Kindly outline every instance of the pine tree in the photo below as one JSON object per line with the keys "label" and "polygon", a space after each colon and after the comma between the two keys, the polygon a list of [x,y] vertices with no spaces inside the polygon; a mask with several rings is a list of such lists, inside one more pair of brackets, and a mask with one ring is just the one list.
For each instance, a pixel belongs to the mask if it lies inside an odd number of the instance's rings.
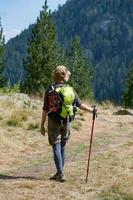
{"label": "pine tree", "polygon": [[131,66],[131,71],[130,69],[127,82],[127,86],[124,94],[123,97],[122,101],[125,107],[132,108],[133,110],[133,63]]}
{"label": "pine tree", "polygon": [[4,50],[4,42],[3,29],[1,25],[1,17],[0,20],[0,88],[3,87],[4,87],[5,81],[3,75],[4,64],[3,60]]}
{"label": "pine tree", "polygon": [[70,49],[67,53],[68,66],[72,74],[71,78],[70,83],[75,89],[78,93],[80,97],[81,98],[85,99],[90,98],[91,100],[92,96],[92,90],[90,84],[90,82],[92,78],[92,72],[89,64],[87,64],[83,55],[82,49],[81,49],[80,45],[80,41],[78,37],[75,37],[72,41]]}
{"label": "pine tree", "polygon": [[24,64],[26,71],[27,75],[26,76],[26,80],[24,85],[24,89],[29,93],[42,93],[43,90],[50,84],[51,80],[51,74],[53,70],[56,66],[58,62],[57,44],[55,27],[52,21],[51,15],[51,11],[49,9],[48,11],[47,1],[45,1],[45,5],[44,5],[39,17],[38,16],[37,21],[33,29],[32,34],[32,38],[29,42],[28,51],[28,56],[26,61]]}

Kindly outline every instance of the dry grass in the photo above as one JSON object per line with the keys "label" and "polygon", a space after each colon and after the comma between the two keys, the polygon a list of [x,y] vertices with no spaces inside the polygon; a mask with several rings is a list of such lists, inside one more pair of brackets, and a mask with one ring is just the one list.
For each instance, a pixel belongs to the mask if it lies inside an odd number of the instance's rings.
{"label": "dry grass", "polygon": [[108,101],[103,101],[101,104],[102,109],[106,110],[110,109],[110,110],[114,109],[115,106],[112,102]]}
{"label": "dry grass", "polygon": [[[1,112],[0,117],[1,134],[0,141],[0,199],[5,200],[62,200],[60,199],[69,200],[133,200],[133,156],[132,152],[133,146],[133,132],[132,127],[133,121],[132,116],[116,116],[112,115],[114,109],[113,105],[103,106],[98,107],[99,115],[95,123],[90,169],[89,179],[87,185],[85,181],[88,153],[90,133],[91,131],[92,115],[84,112],[79,112],[74,123],[73,121],[71,138],[67,147],[67,153],[65,171],[68,180],[64,183],[59,183],[47,180],[55,170],[52,157],[52,152],[51,148],[48,144],[47,136],[43,137],[39,131],[39,126],[42,104],[38,99],[36,103],[38,105],[36,109],[19,108],[14,105],[9,104],[10,100],[9,98],[7,103],[0,103]],[[6,125],[6,122],[15,118],[17,122],[21,123],[21,126]]]}
{"label": "dry grass", "polygon": [[0,114],[0,122],[3,118]]}
{"label": "dry grass", "polygon": [[81,125],[82,125],[80,121],[74,122],[76,121],[72,122],[72,123],[71,127],[76,130],[79,131],[81,129]]}
{"label": "dry grass", "polygon": [[6,121],[5,122],[6,127],[7,126],[11,126],[18,127],[22,126],[22,123],[28,120],[28,116],[31,114],[26,110],[25,109],[21,110],[18,110],[12,111],[11,115],[9,116],[8,117]]}

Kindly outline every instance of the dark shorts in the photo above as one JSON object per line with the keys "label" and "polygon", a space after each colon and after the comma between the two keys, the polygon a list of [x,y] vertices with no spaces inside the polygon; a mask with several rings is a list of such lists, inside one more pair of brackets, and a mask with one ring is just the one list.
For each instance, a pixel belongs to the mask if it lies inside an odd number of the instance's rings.
{"label": "dark shorts", "polygon": [[48,118],[48,136],[49,144],[51,145],[61,142],[67,142],[69,140],[70,134],[70,122],[67,126],[66,122],[65,124],[60,124],[56,122],[49,117]]}

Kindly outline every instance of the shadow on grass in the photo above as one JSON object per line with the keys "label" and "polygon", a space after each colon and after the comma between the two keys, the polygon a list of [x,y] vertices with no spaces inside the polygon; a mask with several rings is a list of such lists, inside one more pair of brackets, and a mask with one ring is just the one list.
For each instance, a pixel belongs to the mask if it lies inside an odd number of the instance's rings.
{"label": "shadow on grass", "polygon": [[10,180],[21,179],[34,180],[41,180],[41,178],[39,178],[32,176],[12,176],[8,175],[0,174],[0,179],[6,180]]}

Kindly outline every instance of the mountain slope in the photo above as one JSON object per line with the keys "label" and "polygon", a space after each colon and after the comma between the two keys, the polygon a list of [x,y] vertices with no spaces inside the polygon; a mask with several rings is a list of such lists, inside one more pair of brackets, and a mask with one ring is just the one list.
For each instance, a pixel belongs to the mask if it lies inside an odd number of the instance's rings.
{"label": "mountain slope", "polygon": [[82,46],[84,50],[85,57],[93,63],[95,75],[94,80],[95,95],[98,100],[108,99],[113,100],[119,102],[121,96],[125,85],[125,78],[131,62],[133,58],[133,44],[132,46],[133,38],[133,14],[132,10],[133,6],[133,1],[127,0],[128,1],[118,0],[106,0],[102,1],[98,0],[91,1],[93,0],[70,0],[54,14],[55,23],[57,27],[59,41],[66,47],[68,47],[73,36],[77,35],[80,37]]}
{"label": "mountain slope", "polygon": [[12,85],[13,84],[19,81],[22,81],[24,78],[25,73],[23,67],[23,61],[27,56],[27,49],[28,41],[31,36],[31,33],[33,25],[30,25],[29,28],[22,31],[20,35],[18,35],[15,37],[9,40],[6,45],[5,49],[4,62],[5,64],[4,68],[5,68],[4,72],[5,76],[9,81]]}

